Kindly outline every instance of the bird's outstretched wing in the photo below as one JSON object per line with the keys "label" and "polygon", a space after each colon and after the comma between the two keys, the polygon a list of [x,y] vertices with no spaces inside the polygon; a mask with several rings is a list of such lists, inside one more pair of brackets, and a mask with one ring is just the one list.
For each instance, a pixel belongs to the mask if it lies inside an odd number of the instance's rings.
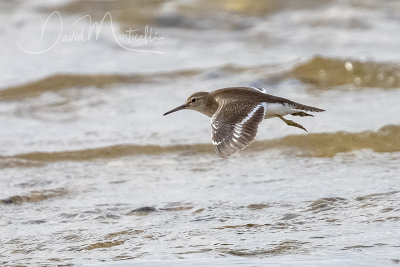
{"label": "bird's outstretched wing", "polygon": [[239,112],[239,116],[226,116],[229,111],[225,105],[221,105],[215,114],[211,117],[212,137],[212,142],[214,146],[216,154],[221,158],[225,158],[249,146],[256,136],[259,123],[263,120],[267,107],[266,103],[260,103],[255,106],[249,106]]}

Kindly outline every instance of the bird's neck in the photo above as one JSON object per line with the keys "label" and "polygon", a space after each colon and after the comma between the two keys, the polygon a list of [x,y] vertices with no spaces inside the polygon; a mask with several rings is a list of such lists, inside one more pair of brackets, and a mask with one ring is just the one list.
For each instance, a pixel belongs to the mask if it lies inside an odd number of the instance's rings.
{"label": "bird's neck", "polygon": [[205,99],[205,103],[200,110],[197,110],[200,112],[204,114],[209,117],[213,117],[212,116],[217,110],[219,106],[219,105],[215,99],[211,96],[209,96]]}

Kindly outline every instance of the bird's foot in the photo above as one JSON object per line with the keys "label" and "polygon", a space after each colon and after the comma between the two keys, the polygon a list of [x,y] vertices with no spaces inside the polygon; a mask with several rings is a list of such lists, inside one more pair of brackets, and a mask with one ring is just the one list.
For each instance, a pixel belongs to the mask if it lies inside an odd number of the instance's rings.
{"label": "bird's foot", "polygon": [[295,127],[302,129],[307,132],[308,132],[303,126],[291,120],[286,120],[288,119],[283,118],[283,116],[278,115],[277,117],[279,118],[287,124],[287,125]]}

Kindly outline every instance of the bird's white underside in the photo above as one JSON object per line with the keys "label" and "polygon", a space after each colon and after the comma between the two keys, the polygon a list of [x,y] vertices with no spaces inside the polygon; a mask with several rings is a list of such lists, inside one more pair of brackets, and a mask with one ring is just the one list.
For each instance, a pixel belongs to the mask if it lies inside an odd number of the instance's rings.
{"label": "bird's white underside", "polygon": [[266,112],[264,117],[267,118],[271,118],[276,116],[277,115],[283,116],[291,114],[300,111],[289,105],[290,104],[272,103],[265,103],[266,105]]}
{"label": "bird's white underside", "polygon": [[[278,103],[263,103],[261,104],[266,104],[266,111],[264,116],[266,119],[274,117],[277,115],[283,116],[291,114],[300,111],[295,109],[295,107],[288,105],[290,104],[284,103],[286,104]],[[249,87],[260,92],[267,94],[267,90],[265,88],[255,87]]]}

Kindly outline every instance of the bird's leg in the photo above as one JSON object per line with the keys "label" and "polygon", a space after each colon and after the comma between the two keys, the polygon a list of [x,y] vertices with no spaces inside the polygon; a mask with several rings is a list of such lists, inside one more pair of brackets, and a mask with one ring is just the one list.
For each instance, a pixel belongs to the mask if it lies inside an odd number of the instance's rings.
{"label": "bird's leg", "polygon": [[276,116],[279,118],[287,124],[287,125],[299,128],[305,130],[307,133],[307,130],[301,125],[291,120],[286,120],[288,119],[283,118],[283,116],[279,115]]}
{"label": "bird's leg", "polygon": [[296,116],[302,116],[300,117],[309,116],[314,116],[314,115],[306,113],[306,112],[301,111],[299,112],[292,113],[289,115]]}

